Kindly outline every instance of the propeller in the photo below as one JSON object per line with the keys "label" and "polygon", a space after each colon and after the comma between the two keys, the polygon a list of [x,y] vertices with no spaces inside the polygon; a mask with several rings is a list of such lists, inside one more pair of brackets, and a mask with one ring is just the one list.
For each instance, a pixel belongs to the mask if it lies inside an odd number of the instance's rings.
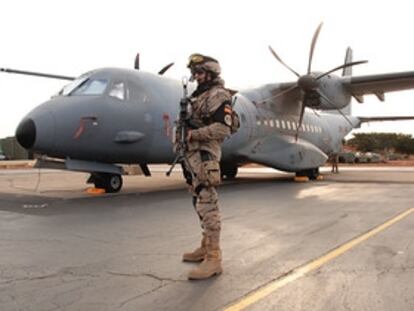
{"label": "propeller", "polygon": [[170,63],[163,67],[158,73],[159,75],[163,75],[168,69],[174,65],[174,62],[173,62],[171,63]]}
{"label": "propeller", "polygon": [[343,64],[318,75],[312,74],[312,61],[317,40],[323,23],[320,23],[317,28],[314,34],[311,42],[307,72],[305,75],[301,75],[285,63],[274,50],[270,45],[269,49],[271,53],[278,61],[298,78],[297,82],[292,86],[271,97],[276,98],[286,94],[294,90],[301,89],[302,97],[300,103],[300,111],[299,120],[296,131],[295,139],[297,143],[300,127],[301,129],[306,105],[312,106],[312,101],[319,100],[319,98],[323,98],[329,105],[338,110],[341,115],[352,125],[351,121],[346,116],[340,109],[336,108],[336,106],[320,89],[320,79],[338,70],[348,67],[365,63],[368,61],[357,61]]}
{"label": "propeller", "polygon": [[[134,69],[139,70],[140,70],[140,55],[141,54],[137,53],[135,58],[134,65]],[[160,75],[162,75],[174,65],[174,61],[173,63],[170,63],[163,67],[158,73]]]}
{"label": "propeller", "polygon": [[56,79],[67,80],[75,80],[75,77],[66,76],[53,74],[36,72],[29,71],[25,71],[7,68],[0,68],[0,72],[13,73],[18,74],[35,76],[40,77]]}
{"label": "propeller", "polygon": [[140,68],[140,55],[141,54],[137,53],[135,58],[134,65],[134,69],[139,70]]}

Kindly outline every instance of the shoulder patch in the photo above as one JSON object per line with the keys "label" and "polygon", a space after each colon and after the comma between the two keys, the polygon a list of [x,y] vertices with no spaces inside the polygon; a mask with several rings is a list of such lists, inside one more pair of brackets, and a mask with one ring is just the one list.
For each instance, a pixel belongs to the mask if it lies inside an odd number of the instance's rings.
{"label": "shoulder patch", "polygon": [[222,123],[230,127],[232,126],[232,111],[231,102],[229,101],[224,101],[220,106],[215,112],[212,117],[212,121]]}

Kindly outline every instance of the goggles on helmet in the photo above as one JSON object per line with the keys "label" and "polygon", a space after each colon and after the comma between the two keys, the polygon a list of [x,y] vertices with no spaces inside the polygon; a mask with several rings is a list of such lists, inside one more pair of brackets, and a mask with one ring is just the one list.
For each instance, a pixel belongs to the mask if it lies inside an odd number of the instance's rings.
{"label": "goggles on helmet", "polygon": [[192,54],[191,56],[190,54],[189,60],[188,67],[191,67],[197,64],[200,64],[206,61],[205,57],[203,55],[199,54]]}

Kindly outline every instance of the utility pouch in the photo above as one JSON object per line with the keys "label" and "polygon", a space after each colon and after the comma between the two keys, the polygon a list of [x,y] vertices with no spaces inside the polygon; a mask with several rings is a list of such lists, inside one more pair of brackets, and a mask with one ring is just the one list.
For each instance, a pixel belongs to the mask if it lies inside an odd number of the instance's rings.
{"label": "utility pouch", "polygon": [[199,176],[200,181],[208,186],[210,186],[214,187],[219,185],[221,181],[220,167],[219,162],[211,160],[209,160],[201,163],[201,168]]}
{"label": "utility pouch", "polygon": [[198,176],[199,182],[207,186],[211,186],[214,187],[219,185],[221,181],[221,179],[220,166],[218,161],[214,161],[211,154],[207,151],[203,150],[200,151],[201,163],[200,172]]}

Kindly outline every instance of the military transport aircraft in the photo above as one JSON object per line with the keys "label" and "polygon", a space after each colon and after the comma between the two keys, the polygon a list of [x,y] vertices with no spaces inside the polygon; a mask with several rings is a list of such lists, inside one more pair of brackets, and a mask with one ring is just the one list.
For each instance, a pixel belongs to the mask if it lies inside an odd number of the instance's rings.
{"label": "military transport aircraft", "polygon": [[[158,75],[137,70],[106,68],[90,71],[77,78],[0,68],[0,71],[26,74],[72,81],[50,100],[35,108],[23,118],[16,131],[17,141],[27,149],[61,161],[41,159],[39,163],[43,166],[92,173],[88,181],[110,193],[121,190],[124,171],[120,164],[138,164],[146,176],[150,175],[148,164],[173,162],[175,156],[172,147],[172,138],[180,100],[183,94],[181,82],[161,75],[173,64],[169,64],[160,71]],[[343,139],[351,130],[360,126],[362,122],[403,119],[414,119],[410,117],[390,117],[358,118],[350,114],[350,104],[352,96],[361,103],[365,94],[375,94],[379,100],[384,101],[384,93],[414,88],[414,71],[408,72],[352,77],[352,66],[364,63],[352,61],[352,50],[348,48],[344,64],[324,73],[312,71],[313,52],[322,24],[320,24],[312,38],[307,73],[302,75],[292,69],[269,47],[274,57],[297,77],[296,81],[285,83],[273,83],[238,92],[234,96],[234,109],[238,112],[241,122],[240,130],[224,143],[221,167],[223,176],[230,178],[236,177],[238,166],[252,162],[315,179],[330,154],[340,151]],[[332,73],[343,68],[342,77]],[[139,68],[139,58],[136,58],[135,69]]]}

